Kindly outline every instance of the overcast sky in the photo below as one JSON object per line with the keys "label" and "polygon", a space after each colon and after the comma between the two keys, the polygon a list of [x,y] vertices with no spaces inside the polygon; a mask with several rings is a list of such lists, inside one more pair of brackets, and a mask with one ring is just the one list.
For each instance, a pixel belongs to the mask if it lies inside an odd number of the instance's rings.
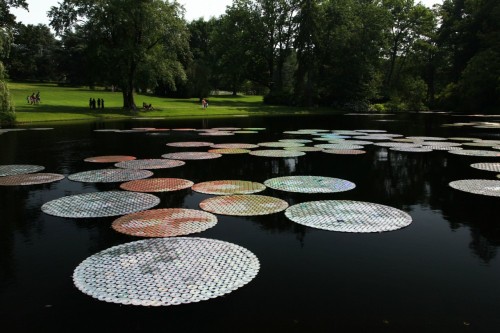
{"label": "overcast sky", "polygon": [[[186,11],[185,18],[189,21],[203,17],[207,19],[213,16],[217,17],[225,12],[226,7],[232,3],[232,0],[178,0],[184,7]],[[19,21],[25,24],[31,24],[35,25],[40,23],[48,25],[49,21],[46,14],[51,6],[57,6],[58,2],[62,2],[62,0],[27,0],[29,7],[29,12],[21,9],[13,9],[12,11]],[[425,5],[431,7],[436,3],[442,3],[442,0],[419,0]]]}

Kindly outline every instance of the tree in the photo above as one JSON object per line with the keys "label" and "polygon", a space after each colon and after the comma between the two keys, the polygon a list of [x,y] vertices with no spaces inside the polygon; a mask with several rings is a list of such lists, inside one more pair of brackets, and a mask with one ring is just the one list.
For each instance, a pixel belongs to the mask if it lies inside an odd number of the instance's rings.
{"label": "tree", "polygon": [[5,81],[5,74],[3,60],[8,54],[12,38],[11,29],[15,22],[15,16],[10,12],[10,8],[15,7],[21,7],[27,9],[27,4],[25,0],[0,0],[0,123],[13,123],[15,120],[15,112],[11,102],[9,90]]}
{"label": "tree", "polygon": [[190,56],[188,44],[188,34],[180,5],[176,2],[171,3],[163,0],[64,0],[59,7],[52,7],[49,13],[51,20],[51,25],[59,35],[74,28],[81,28],[88,42],[87,54],[90,58],[89,62],[99,74],[99,79],[106,83],[116,85],[122,90],[123,98],[123,108],[130,110],[137,110],[134,99],[134,92],[137,86],[153,88],[160,82],[175,89],[177,79],[185,80],[185,73],[182,63],[187,61]]}

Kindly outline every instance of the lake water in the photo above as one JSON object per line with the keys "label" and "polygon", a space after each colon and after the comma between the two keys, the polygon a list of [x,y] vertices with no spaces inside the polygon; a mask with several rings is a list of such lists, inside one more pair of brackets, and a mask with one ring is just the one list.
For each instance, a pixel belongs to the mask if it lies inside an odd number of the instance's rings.
{"label": "lake water", "polygon": [[[236,179],[260,182],[279,176],[304,175],[335,177],[356,183],[356,188],[346,192],[323,194],[289,193],[268,188],[259,194],[281,198],[291,205],[312,200],[356,200],[392,206],[409,214],[413,221],[407,228],[389,232],[364,234],[326,231],[299,225],[286,218],[283,212],[263,216],[243,217],[218,215],[218,225],[192,236],[227,241],[248,249],[260,259],[260,272],[250,283],[224,296],[197,303],[160,307],[121,305],[99,301],[81,292],[73,285],[72,272],[86,258],[110,247],[141,239],[118,233],[110,227],[116,217],[79,219],[55,217],[41,212],[41,206],[46,202],[69,195],[119,189],[119,183],[100,184],[75,182],[67,179],[44,185],[0,187],[0,316],[6,332],[129,331],[152,332],[170,331],[203,332],[493,332],[500,326],[500,264],[498,250],[500,243],[499,198],[460,192],[448,186],[449,182],[461,179],[496,179],[496,173],[472,169],[469,164],[480,162],[500,162],[500,158],[457,156],[443,150],[426,153],[404,153],[368,145],[364,155],[336,155],[313,151],[296,158],[270,158],[247,155],[225,155],[219,159],[186,162],[185,166],[154,171],[154,177],[182,178],[197,183],[212,180]],[[207,151],[207,148],[177,148],[166,146],[168,142],[191,141],[208,141],[216,143],[259,143],[299,137],[282,133],[289,130],[308,129],[346,130],[377,129],[406,136],[469,137],[500,140],[499,130],[464,127],[441,127],[450,123],[500,120],[492,118],[457,117],[445,114],[409,114],[388,116],[359,116],[237,117],[218,119],[176,120],[154,119],[66,124],[39,124],[22,128],[52,126],[53,130],[27,130],[0,134],[0,164],[31,164],[44,166],[46,172],[69,175],[77,172],[113,166],[84,162],[87,157],[109,155],[131,155],[139,159],[160,158],[162,154],[181,151]],[[205,137],[194,131],[167,131],[152,135],[148,132],[102,132],[94,130],[111,129],[126,130],[139,127],[204,129],[220,127],[265,128],[257,134],[237,134],[233,136]],[[199,208],[199,202],[213,196],[186,190],[157,194],[162,202],[154,208]]]}

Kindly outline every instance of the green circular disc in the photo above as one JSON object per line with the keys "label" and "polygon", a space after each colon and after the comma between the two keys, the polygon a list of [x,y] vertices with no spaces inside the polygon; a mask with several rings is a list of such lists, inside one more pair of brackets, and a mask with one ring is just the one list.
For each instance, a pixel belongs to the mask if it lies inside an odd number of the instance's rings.
{"label": "green circular disc", "polygon": [[280,150],[257,150],[255,151],[251,151],[249,154],[251,155],[265,157],[282,157],[286,158],[303,156],[307,153],[300,151]]}
{"label": "green circular disc", "polygon": [[287,192],[306,193],[332,193],[348,191],[353,189],[357,186],[355,184],[346,180],[335,178],[316,176],[285,176],[283,177],[273,178],[265,181],[264,185],[270,188]]}
{"label": "green circular disc", "polygon": [[273,197],[258,195],[230,195],[226,196],[220,196],[207,199],[200,203],[200,208],[206,211],[216,214],[238,216],[254,216],[271,214],[283,211],[288,207],[288,203],[286,201]]}
{"label": "green circular disc", "polygon": [[260,192],[266,189],[266,186],[260,183],[248,181],[238,180],[219,180],[217,181],[210,181],[206,182],[198,183],[192,186],[193,191],[206,194],[221,195],[247,194],[251,194],[255,193]]}

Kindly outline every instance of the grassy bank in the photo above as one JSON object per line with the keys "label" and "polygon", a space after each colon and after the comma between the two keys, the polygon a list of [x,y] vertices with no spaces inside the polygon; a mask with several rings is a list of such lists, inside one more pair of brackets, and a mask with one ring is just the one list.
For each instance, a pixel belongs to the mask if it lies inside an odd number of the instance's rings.
{"label": "grassy bank", "polygon": [[[181,118],[204,117],[220,117],[236,115],[301,114],[331,112],[327,109],[315,109],[269,106],[263,104],[261,96],[239,96],[221,95],[209,97],[209,107],[204,110],[197,99],[178,99],[166,98],[137,94],[134,100],[139,107],[144,102],[153,106],[154,110],[131,113],[122,109],[123,102],[121,92],[113,92],[102,89],[91,90],[87,88],[69,87],[61,87],[54,84],[26,83],[9,82],[9,87],[15,108],[18,123],[44,122],[78,120],[90,120],[98,118],[158,117],[176,117]],[[104,109],[90,110],[89,105],[89,98],[104,99],[105,103]],[[41,103],[32,105],[27,102],[27,96],[40,91]]]}

